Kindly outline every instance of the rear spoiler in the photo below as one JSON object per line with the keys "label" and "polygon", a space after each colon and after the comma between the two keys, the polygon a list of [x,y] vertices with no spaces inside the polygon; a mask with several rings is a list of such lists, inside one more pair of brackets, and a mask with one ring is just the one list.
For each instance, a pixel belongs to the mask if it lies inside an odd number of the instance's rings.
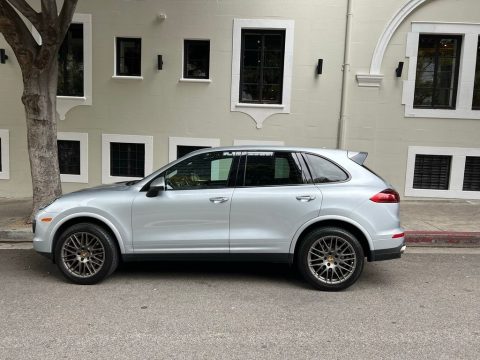
{"label": "rear spoiler", "polygon": [[366,152],[360,152],[348,151],[347,154],[348,157],[353,161],[359,165],[363,165],[368,155],[368,153]]}

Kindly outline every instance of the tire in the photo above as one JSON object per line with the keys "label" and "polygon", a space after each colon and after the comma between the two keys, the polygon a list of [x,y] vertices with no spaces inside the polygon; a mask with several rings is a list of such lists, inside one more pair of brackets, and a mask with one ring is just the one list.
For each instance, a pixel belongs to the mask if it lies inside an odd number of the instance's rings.
{"label": "tire", "polygon": [[115,240],[105,229],[97,225],[89,223],[80,223],[67,228],[60,236],[55,246],[55,258],[58,268],[67,279],[74,283],[84,285],[91,285],[99,282],[114,272],[118,265],[119,261],[119,256]]}
{"label": "tire", "polygon": [[364,254],[362,246],[356,238],[350,233],[344,229],[333,227],[322,228],[316,229],[307,234],[300,246],[297,257],[297,265],[300,272],[307,282],[308,282],[316,288],[323,291],[339,291],[347,288],[356,282],[362,272],[364,264]]}

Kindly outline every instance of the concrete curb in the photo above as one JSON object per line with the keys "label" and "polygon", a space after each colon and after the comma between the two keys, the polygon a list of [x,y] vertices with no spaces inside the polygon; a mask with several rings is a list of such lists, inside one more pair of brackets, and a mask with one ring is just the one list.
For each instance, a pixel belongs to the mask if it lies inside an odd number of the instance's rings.
{"label": "concrete curb", "polygon": [[31,230],[25,229],[0,229],[0,242],[19,242],[32,241],[33,237],[33,234]]}
{"label": "concrete curb", "polygon": [[465,232],[443,231],[406,231],[405,234],[406,243],[410,246],[423,246],[446,247],[480,247],[480,232]]}

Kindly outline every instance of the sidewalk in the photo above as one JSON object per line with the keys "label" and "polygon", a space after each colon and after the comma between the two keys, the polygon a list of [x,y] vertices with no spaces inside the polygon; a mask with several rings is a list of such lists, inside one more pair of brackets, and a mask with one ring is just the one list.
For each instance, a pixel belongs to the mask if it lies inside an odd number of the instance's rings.
{"label": "sidewalk", "polygon": [[[425,200],[421,201],[401,201],[401,222],[406,231],[406,239],[408,244],[412,246],[437,246],[480,247],[480,200]],[[10,199],[0,198],[0,241],[14,242],[23,242],[32,240],[31,226],[25,224],[25,220],[30,213],[31,199]]]}

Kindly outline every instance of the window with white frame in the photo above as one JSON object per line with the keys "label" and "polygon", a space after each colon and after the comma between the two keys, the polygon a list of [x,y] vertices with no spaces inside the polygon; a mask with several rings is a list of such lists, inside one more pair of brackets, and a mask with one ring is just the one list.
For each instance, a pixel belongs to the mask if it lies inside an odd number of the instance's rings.
{"label": "window with white frame", "polygon": [[133,135],[107,134],[102,134],[102,183],[108,183],[140,179],[150,174],[153,168],[153,137],[149,136]]}
{"label": "window with white frame", "polygon": [[293,60],[294,20],[262,19],[234,19],[232,62],[231,111],[238,111],[246,113],[254,119],[258,128],[261,128],[264,120],[275,113],[290,113]]}
{"label": "window with white frame", "polygon": [[9,131],[5,129],[0,129],[0,179],[4,180],[8,180],[10,178],[9,169]]}
{"label": "window with white frame", "polygon": [[405,196],[448,198],[480,199],[480,148],[428,147],[410,146],[408,150],[407,171],[406,175]]}
{"label": "window with white frame", "polygon": [[62,182],[88,183],[88,133],[59,132],[57,135],[57,142],[59,165],[60,174]]}
{"label": "window with white frame", "polygon": [[141,78],[141,65],[142,43],[142,39],[137,37],[116,37],[115,42],[115,77],[120,77]]}
{"label": "window with white frame", "polygon": [[[57,96],[57,111],[61,120],[65,119],[66,113],[76,106],[87,105],[92,105],[92,21],[91,14],[86,14],[74,13],[72,21],[58,54],[59,68],[59,74]],[[40,34],[32,27],[32,34],[40,45],[42,41]]]}
{"label": "window with white frame", "polygon": [[216,147],[220,146],[220,140],[215,138],[201,138],[179,137],[169,137],[169,162],[173,161],[193,151],[205,148],[209,148]]}
{"label": "window with white frame", "polygon": [[405,117],[452,118],[480,119],[480,112],[477,107],[477,103],[480,103],[480,84],[480,80],[474,81],[479,77],[476,63],[480,31],[480,24],[414,22],[407,39],[407,56],[410,60],[409,62],[408,79],[404,81],[403,96],[402,102],[405,106]]}
{"label": "window with white frame", "polygon": [[184,40],[183,59],[183,73],[182,80],[190,79],[191,80],[208,80],[210,77],[210,40],[186,39]]}

